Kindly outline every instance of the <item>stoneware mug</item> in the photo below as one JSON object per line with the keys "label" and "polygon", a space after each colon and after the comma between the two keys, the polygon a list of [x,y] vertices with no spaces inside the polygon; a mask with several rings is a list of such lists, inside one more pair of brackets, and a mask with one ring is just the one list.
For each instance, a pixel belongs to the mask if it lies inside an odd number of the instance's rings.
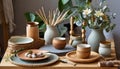
{"label": "stoneware mug", "polygon": [[100,41],[99,54],[105,57],[109,57],[111,54],[111,42],[109,41],[102,41],[101,43]]}
{"label": "stoneware mug", "polygon": [[66,45],[66,38],[62,37],[57,37],[53,38],[52,45],[55,47],[53,48],[60,49],[64,49]]}
{"label": "stoneware mug", "polygon": [[84,59],[89,58],[91,51],[91,46],[88,44],[78,44],[77,47],[76,54],[77,58],[79,58]]}

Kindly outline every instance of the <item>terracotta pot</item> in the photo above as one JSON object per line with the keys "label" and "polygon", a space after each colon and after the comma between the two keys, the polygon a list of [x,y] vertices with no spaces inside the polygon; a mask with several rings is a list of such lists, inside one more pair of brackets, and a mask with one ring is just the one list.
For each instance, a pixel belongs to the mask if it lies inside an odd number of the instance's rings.
{"label": "terracotta pot", "polygon": [[39,39],[39,35],[38,22],[29,22],[27,23],[26,32],[26,36],[29,37],[33,38],[34,40],[38,40]]}
{"label": "terracotta pot", "polygon": [[53,38],[53,39],[52,43],[55,48],[58,49],[64,49],[66,45],[66,38],[62,37],[57,37]]}

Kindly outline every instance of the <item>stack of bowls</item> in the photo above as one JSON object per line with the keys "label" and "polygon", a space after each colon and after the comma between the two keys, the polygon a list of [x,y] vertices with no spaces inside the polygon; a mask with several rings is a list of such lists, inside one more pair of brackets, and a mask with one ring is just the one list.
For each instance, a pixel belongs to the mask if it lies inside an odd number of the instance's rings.
{"label": "stack of bowls", "polygon": [[11,37],[8,41],[8,46],[11,52],[13,52],[17,50],[24,49],[30,49],[32,47],[34,39],[33,41],[33,39],[29,37],[19,36],[15,36]]}

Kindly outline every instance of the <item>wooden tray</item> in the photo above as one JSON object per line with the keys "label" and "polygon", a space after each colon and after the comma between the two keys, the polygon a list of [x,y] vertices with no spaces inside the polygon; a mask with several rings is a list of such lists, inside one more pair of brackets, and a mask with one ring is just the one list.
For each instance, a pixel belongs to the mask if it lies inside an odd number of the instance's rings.
{"label": "wooden tray", "polygon": [[[20,52],[17,54],[18,58],[23,59],[21,60],[33,61],[42,60],[48,58],[50,55],[45,52],[49,52],[44,50],[34,49],[29,49],[29,50],[25,50]],[[45,56],[43,57],[31,58],[25,56],[25,53],[29,51],[30,50],[33,52],[33,53],[37,53],[41,52],[44,53]]]}
{"label": "wooden tray", "polygon": [[66,58],[69,60],[74,62],[87,63],[93,62],[99,59],[100,57],[100,55],[99,54],[95,52],[91,52],[91,54],[89,58],[85,59],[81,59],[76,57],[76,51],[70,51],[72,52],[68,52],[66,55]]}

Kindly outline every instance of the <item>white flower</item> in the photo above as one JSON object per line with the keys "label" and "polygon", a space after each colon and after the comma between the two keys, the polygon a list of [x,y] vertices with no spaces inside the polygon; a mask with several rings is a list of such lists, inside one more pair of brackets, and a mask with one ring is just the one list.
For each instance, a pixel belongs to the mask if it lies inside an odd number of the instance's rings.
{"label": "white flower", "polygon": [[100,11],[95,11],[95,16],[99,17],[104,15],[104,13]]}
{"label": "white flower", "polygon": [[83,15],[85,15],[85,16],[90,14],[92,12],[90,8],[89,10],[88,8],[84,10],[83,11]]}

